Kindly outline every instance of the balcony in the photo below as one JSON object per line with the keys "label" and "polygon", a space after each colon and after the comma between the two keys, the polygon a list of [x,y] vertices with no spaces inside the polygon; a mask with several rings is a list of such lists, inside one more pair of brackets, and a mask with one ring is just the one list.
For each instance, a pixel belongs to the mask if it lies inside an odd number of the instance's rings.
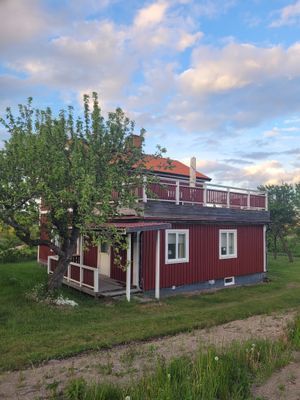
{"label": "balcony", "polygon": [[187,181],[169,179],[162,179],[157,183],[152,183],[139,190],[139,199],[144,203],[150,201],[167,202],[179,205],[183,205],[188,204],[193,205],[197,205],[201,207],[211,207],[244,210],[267,211],[268,205],[267,193],[256,190],[239,188],[203,183],[197,183],[195,188],[188,185]]}

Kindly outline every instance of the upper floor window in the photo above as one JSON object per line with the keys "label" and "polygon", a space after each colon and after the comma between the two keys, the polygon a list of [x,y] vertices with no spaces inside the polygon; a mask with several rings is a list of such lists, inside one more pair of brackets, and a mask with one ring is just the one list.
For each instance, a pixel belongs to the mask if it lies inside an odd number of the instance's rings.
{"label": "upper floor window", "polygon": [[171,229],[172,230],[166,230],[166,245],[165,260],[166,264],[189,262],[189,231],[182,229],[175,230]]}
{"label": "upper floor window", "polygon": [[233,258],[237,258],[237,230],[235,229],[229,229],[225,230],[225,229],[219,231],[219,257],[220,259]]}

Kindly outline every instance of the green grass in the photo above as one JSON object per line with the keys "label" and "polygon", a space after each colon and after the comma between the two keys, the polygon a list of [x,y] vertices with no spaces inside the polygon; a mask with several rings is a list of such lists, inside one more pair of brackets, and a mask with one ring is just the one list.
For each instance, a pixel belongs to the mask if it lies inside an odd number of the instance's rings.
{"label": "green grass", "polygon": [[71,380],[62,393],[53,392],[53,398],[59,400],[122,400],[127,398],[131,400],[150,400],[154,399],[161,400],[213,400],[217,399],[228,400],[235,400],[250,399],[252,384],[261,382],[269,376],[273,371],[286,365],[291,359],[292,342],[282,341],[273,342],[269,341],[258,341],[240,344],[236,343],[222,350],[212,347],[207,350],[199,350],[193,359],[189,357],[175,358],[168,363],[161,360],[158,364],[153,374],[147,374],[137,382],[122,386],[103,383],[88,384],[82,378]]}
{"label": "green grass", "polygon": [[103,348],[135,340],[144,340],[154,337],[171,334],[199,327],[206,327],[236,319],[245,318],[252,315],[300,307],[300,260],[296,259],[295,263],[289,264],[284,257],[276,261],[270,261],[270,274],[271,282],[267,284],[223,290],[218,292],[192,296],[178,296],[166,299],[159,303],[142,304],[124,301],[109,303],[94,299],[70,289],[64,289],[65,294],[79,303],[79,308],[62,308],[36,303],[26,298],[25,294],[36,284],[46,280],[46,272],[34,262],[0,265],[0,370],[17,369],[49,359],[64,357],[87,350]]}

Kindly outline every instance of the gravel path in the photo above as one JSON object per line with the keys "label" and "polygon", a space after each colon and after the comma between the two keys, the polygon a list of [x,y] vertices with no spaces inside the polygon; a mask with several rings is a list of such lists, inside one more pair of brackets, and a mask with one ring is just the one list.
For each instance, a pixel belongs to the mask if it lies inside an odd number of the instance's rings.
{"label": "gravel path", "polygon": [[173,357],[195,353],[200,346],[207,346],[213,344],[218,346],[227,345],[234,341],[244,341],[250,339],[277,339],[282,335],[288,323],[293,320],[294,312],[289,313],[263,316],[254,316],[247,319],[234,321],[207,329],[201,329],[195,330],[190,333],[183,333],[173,336],[156,339],[146,342],[136,343],[114,347],[113,349],[87,353],[62,360],[52,360],[40,366],[20,371],[6,372],[0,375],[0,399],[13,400],[45,399],[49,397],[52,389],[56,387],[60,390],[72,378],[82,377],[88,381],[104,381],[117,382],[121,384],[140,377],[146,372],[153,370],[159,357],[163,357],[167,360]]}

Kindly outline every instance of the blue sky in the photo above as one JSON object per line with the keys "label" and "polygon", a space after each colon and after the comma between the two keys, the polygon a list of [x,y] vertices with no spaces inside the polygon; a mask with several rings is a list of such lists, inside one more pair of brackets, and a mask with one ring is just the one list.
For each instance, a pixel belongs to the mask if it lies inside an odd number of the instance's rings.
{"label": "blue sky", "polygon": [[[215,183],[254,187],[262,183],[300,182],[300,0],[160,0],[154,1],[120,0],[0,0],[0,114],[4,113],[6,107],[24,103],[28,96],[33,96],[35,105],[42,107],[50,106],[56,110],[73,103],[79,111],[82,95],[96,90],[100,93],[102,107],[105,113],[120,105],[136,123],[137,130],[143,126],[147,131],[146,152],[153,152],[157,143],[167,148],[169,157],[188,163],[191,156],[196,156],[198,169],[212,177]],[[8,137],[1,129],[0,140]]]}

